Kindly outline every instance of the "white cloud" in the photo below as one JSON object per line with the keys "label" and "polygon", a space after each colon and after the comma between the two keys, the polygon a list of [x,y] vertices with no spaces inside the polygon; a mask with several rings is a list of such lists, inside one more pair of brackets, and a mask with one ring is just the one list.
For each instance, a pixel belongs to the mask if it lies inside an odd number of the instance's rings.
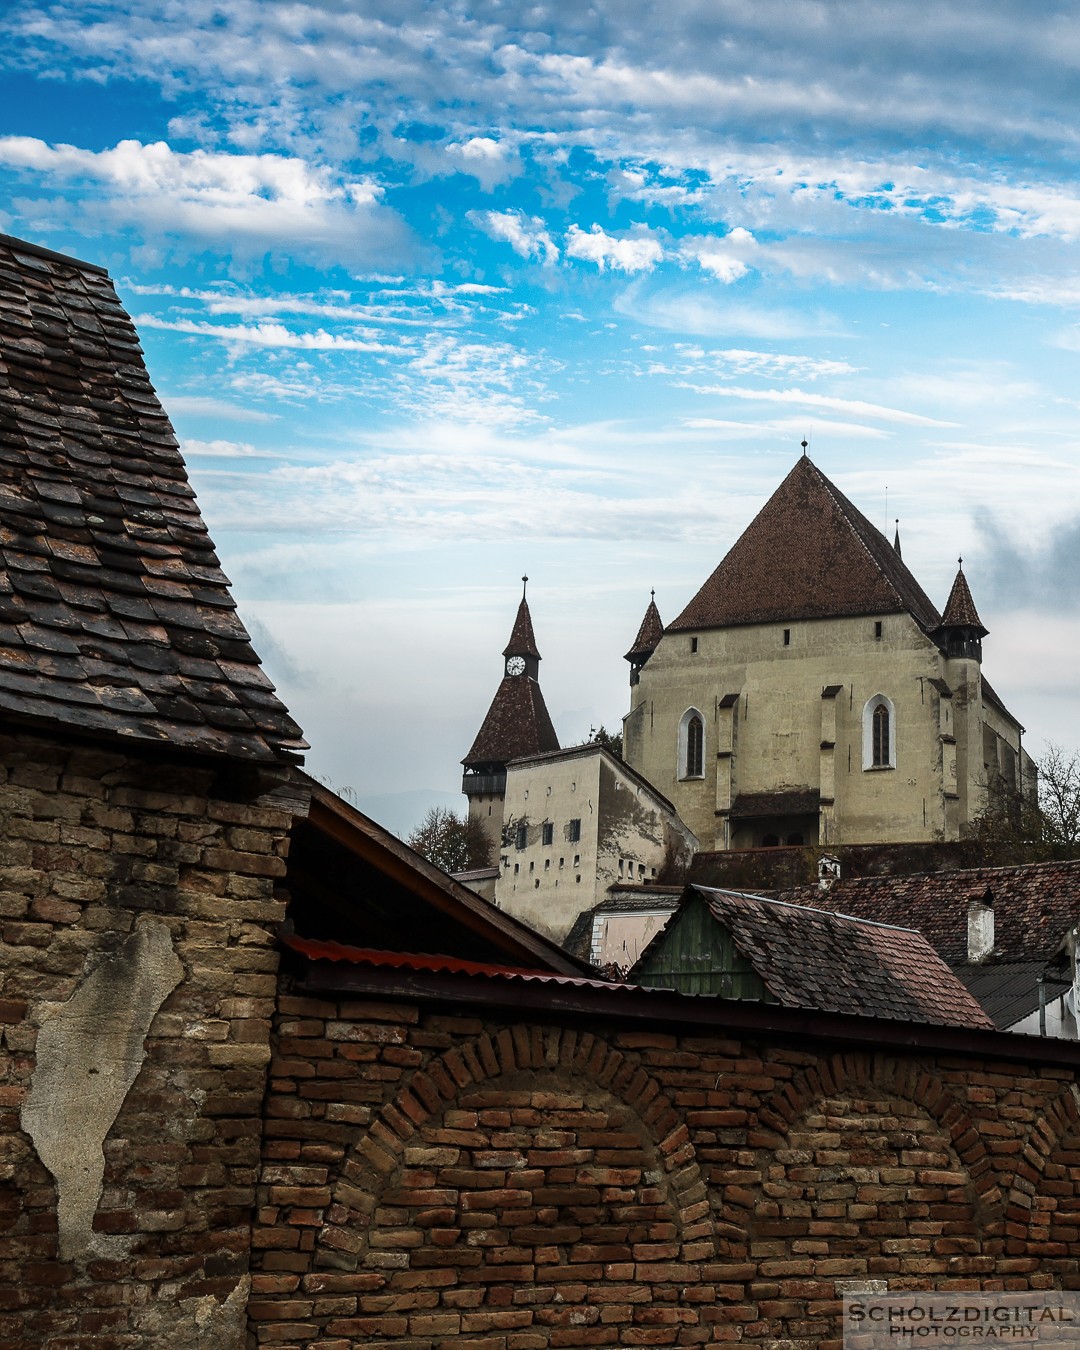
{"label": "white cloud", "polygon": [[222,399],[212,397],[162,393],[161,398],[164,405],[171,415],[187,415],[213,418],[231,421],[245,421],[264,423],[276,420],[276,415],[253,409]]}
{"label": "white cloud", "polygon": [[135,316],[136,326],[206,337],[232,344],[245,344],[259,347],[297,349],[320,351],[385,352],[396,352],[400,349],[385,343],[333,334],[321,329],[314,332],[294,332],[279,323],[221,325],[185,319],[168,320],[149,313]]}
{"label": "white cloud", "polygon": [[700,288],[671,288],[646,292],[635,282],[612,302],[616,312],[651,327],[679,333],[727,339],[740,335],[756,339],[787,340],[800,337],[842,334],[845,328],[837,318],[816,306],[796,308],[745,301],[720,300]]}
{"label": "white cloud", "polygon": [[446,155],[460,171],[475,177],[486,190],[490,191],[495,187],[511,179],[521,172],[521,164],[514,152],[502,143],[487,136],[474,136],[462,142],[452,142],[446,146]]}
{"label": "white cloud", "polygon": [[186,438],[181,441],[181,451],[187,457],[197,456],[201,457],[237,459],[274,457],[267,451],[261,450],[252,444],[219,439],[208,441]]}
{"label": "white cloud", "polygon": [[721,386],[692,386],[697,393],[716,397],[740,399],[749,401],[793,404],[809,408],[820,408],[875,420],[914,426],[935,427],[952,427],[960,424],[935,419],[916,413],[872,403],[807,392],[800,389],[768,390],[725,385]]}
{"label": "white cloud", "polygon": [[546,265],[558,261],[559,251],[541,219],[527,216],[521,211],[474,211],[467,212],[467,220],[494,240],[509,243],[514,252],[524,258],[539,257]]}
{"label": "white cloud", "polygon": [[572,224],[567,232],[566,256],[594,262],[601,271],[608,267],[614,270],[631,273],[651,270],[664,259],[664,249],[659,240],[650,232],[643,230],[618,236],[610,235],[595,223],[588,233]]}
{"label": "white cloud", "polygon": [[749,269],[748,258],[752,258],[757,250],[757,242],[752,233],[744,228],[737,227],[722,237],[684,237],[679,244],[679,256],[691,260],[719,281],[729,284],[746,275]]}
{"label": "white cloud", "polygon": [[408,229],[397,214],[381,204],[382,188],[371,179],[342,176],[296,157],[272,154],[244,155],[198,150],[179,153],[163,142],[148,144],[128,139],[105,151],[93,151],[66,144],[50,145],[34,137],[0,137],[0,166],[31,172],[59,185],[94,184],[102,190],[102,198],[82,197],[79,208],[124,225],[135,224],[160,235],[223,245],[239,253],[272,250],[313,255],[342,262],[372,261],[410,250]]}

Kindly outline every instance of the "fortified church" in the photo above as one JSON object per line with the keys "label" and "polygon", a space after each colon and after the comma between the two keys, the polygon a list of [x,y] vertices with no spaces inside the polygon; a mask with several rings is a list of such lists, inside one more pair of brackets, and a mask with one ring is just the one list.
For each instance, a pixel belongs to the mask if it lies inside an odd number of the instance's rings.
{"label": "fortified church", "polygon": [[[681,827],[685,847],[722,850],[789,845],[904,843],[958,840],[985,809],[992,793],[1033,794],[1036,770],[1022,743],[1023,729],[982,674],[982,641],[986,634],[961,565],[941,613],[902,560],[899,536],[891,543],[810,460],[804,454],[686,607],[665,626],[652,599],[630,650],[630,710],[624,719],[624,769],[663,820],[647,861],[624,834],[618,868],[609,866],[610,882],[654,880],[657,860]],[[524,595],[504,657],[504,677],[464,765],[470,814],[482,820],[500,851],[496,898],[519,914],[523,885],[518,854],[530,848],[530,825],[557,842],[563,818],[580,819],[575,802],[563,801],[546,765],[559,747],[539,686],[539,655]],[[525,889],[547,894],[551,862],[544,877],[532,874]],[[507,802],[508,773],[517,786],[512,823]]]}

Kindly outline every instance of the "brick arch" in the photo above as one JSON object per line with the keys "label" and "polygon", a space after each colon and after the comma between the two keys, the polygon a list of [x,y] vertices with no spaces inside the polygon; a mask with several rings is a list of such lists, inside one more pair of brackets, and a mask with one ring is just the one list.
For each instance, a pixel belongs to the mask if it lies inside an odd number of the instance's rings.
{"label": "brick arch", "polygon": [[518,1024],[443,1052],[417,1071],[378,1113],[364,1136],[347,1155],[331,1188],[331,1203],[315,1246],[314,1265],[349,1270],[357,1269],[380,1193],[391,1176],[401,1167],[406,1149],[426,1123],[448,1111],[465,1090],[526,1070],[567,1073],[591,1087],[601,1087],[637,1115],[662,1162],[677,1218],[683,1261],[698,1263],[716,1255],[716,1244],[704,1181],[686,1125],[658,1084],[638,1063],[594,1034],[559,1028],[543,1029]]}
{"label": "brick arch", "polygon": [[[1005,1208],[1005,1251],[1010,1256],[1031,1254],[1036,1247],[1038,1255],[1050,1255],[1044,1248],[1055,1243],[1053,1215],[1061,1216],[1066,1187],[1057,1172],[1066,1171],[1073,1190],[1072,1205],[1080,1212],[1080,1086],[1070,1082],[1047,1107],[1030,1128],[1017,1161]],[[1080,1231],[1080,1221],[1067,1226]],[[1071,1240],[1074,1244],[1080,1234],[1077,1230]]]}
{"label": "brick arch", "polygon": [[[837,1054],[798,1071],[792,1078],[762,1103],[750,1128],[750,1138],[758,1149],[773,1150],[782,1146],[791,1129],[818,1102],[854,1089],[906,1101],[922,1109],[946,1137],[950,1148],[972,1182],[984,1239],[1000,1239],[1003,1232],[1003,1198],[997,1184],[989,1154],[969,1112],[933,1073],[917,1063],[899,1061],[891,1057],[857,1053]],[[719,1228],[737,1243],[750,1237],[752,1207],[756,1198],[752,1185],[732,1178],[721,1190],[723,1221]]]}

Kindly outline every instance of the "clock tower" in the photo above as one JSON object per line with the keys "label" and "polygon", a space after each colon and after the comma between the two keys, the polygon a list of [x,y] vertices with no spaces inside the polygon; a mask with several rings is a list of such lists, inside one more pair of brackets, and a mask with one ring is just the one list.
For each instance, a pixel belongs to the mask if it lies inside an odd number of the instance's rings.
{"label": "clock tower", "polygon": [[538,681],[539,655],[525,592],[528,578],[523,576],[523,592],[509,640],[503,651],[504,675],[470,750],[463,760],[464,770],[462,789],[469,801],[469,817],[480,821],[492,844],[492,856],[496,861],[501,847],[507,763],[517,757],[560,749]]}

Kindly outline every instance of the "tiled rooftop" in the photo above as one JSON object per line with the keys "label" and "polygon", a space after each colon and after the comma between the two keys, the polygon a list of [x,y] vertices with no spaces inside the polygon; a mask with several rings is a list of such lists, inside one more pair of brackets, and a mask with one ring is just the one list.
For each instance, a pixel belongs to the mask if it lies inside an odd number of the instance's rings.
{"label": "tiled rooftop", "polygon": [[1002,961],[1048,961],[1056,954],[1064,934],[1080,920],[1080,860],[1010,867],[969,869],[916,875],[857,878],[836,882],[823,892],[813,885],[782,891],[781,899],[889,923],[901,923],[919,930],[947,962],[957,965],[966,961],[968,908],[971,899],[992,900],[995,926],[995,950]]}
{"label": "tiled rooftop", "polygon": [[518,676],[504,676],[472,746],[462,761],[468,767],[490,764],[505,764],[515,758],[559,749],[558,740],[538,683],[526,674]]}
{"label": "tiled rooftop", "polygon": [[939,614],[892,545],[804,454],[686,608],[669,626],[667,631],[908,611],[927,633],[940,624]]}
{"label": "tiled rooftop", "polygon": [[715,920],[730,932],[735,943],[776,998],[786,1006],[926,1023],[988,1027],[994,1024],[921,934],[910,929],[861,920],[846,915],[732,892],[693,887],[706,902]]}
{"label": "tiled rooftop", "polygon": [[197,506],[173,430],[149,380],[134,327],[104,270],[0,235],[0,713],[77,730],[252,760],[293,757],[307,745],[264,674],[241,621]]}

